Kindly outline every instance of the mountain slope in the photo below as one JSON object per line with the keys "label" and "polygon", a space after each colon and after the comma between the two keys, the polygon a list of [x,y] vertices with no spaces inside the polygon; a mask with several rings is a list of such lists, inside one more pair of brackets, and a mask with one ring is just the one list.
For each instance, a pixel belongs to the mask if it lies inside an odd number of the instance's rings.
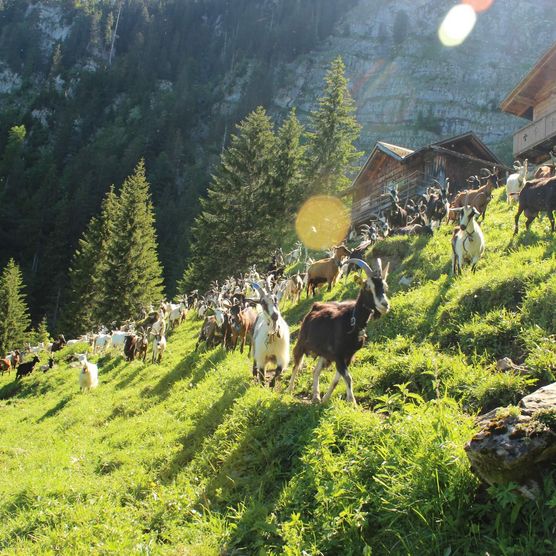
{"label": "mountain slope", "polygon": [[[248,356],[216,350],[193,352],[200,323],[191,316],[171,337],[162,366],[127,363],[114,353],[99,358],[100,386],[88,394],[78,393],[77,370],[63,363],[47,374],[37,373],[17,384],[8,376],[0,377],[0,459],[3,471],[0,493],[0,549],[21,554],[91,552],[123,554],[206,554],[239,553],[302,554],[434,554],[553,554],[555,473],[545,476],[545,490],[535,502],[523,500],[508,487],[484,489],[472,474],[462,446],[472,433],[474,413],[517,401],[522,394],[542,382],[554,381],[556,370],[554,303],[556,299],[556,244],[543,221],[533,223],[533,231],[511,240],[512,218],[501,191],[496,193],[484,229],[488,249],[477,273],[454,279],[448,277],[450,229],[445,226],[432,238],[393,238],[377,245],[376,252],[392,262],[390,314],[369,325],[369,344],[357,354],[353,372],[357,408],[345,404],[342,384],[328,406],[309,405],[310,371],[302,373],[293,398],[252,384]],[[530,368],[527,376],[495,371],[494,361],[506,354]],[[283,312],[294,334],[313,300],[305,300]],[[354,284],[341,282],[325,299],[336,299],[355,294]],[[415,279],[410,290],[397,284],[401,275]],[[323,390],[332,373],[323,373]]]}

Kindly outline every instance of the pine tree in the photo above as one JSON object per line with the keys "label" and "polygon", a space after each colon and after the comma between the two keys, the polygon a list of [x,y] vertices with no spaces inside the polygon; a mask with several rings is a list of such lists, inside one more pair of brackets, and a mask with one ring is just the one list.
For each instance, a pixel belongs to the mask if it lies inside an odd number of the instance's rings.
{"label": "pine tree", "polygon": [[30,319],[23,291],[24,286],[20,269],[13,259],[10,260],[4,269],[0,278],[0,314],[3,316],[0,320],[0,354],[19,347],[26,341],[27,330],[30,323]]}
{"label": "pine tree", "polygon": [[306,195],[303,167],[306,148],[301,142],[304,134],[304,129],[297,118],[295,109],[292,109],[289,115],[277,132],[277,144],[275,161],[274,182],[275,195],[278,203],[282,209],[277,215],[280,222],[285,223],[297,210],[300,203]]}
{"label": "pine tree", "polygon": [[220,165],[209,189],[207,198],[201,201],[202,209],[194,224],[191,262],[179,287],[183,289],[206,286],[206,281],[243,271],[251,264],[268,258],[268,254],[282,239],[274,234],[272,227],[277,214],[281,215],[280,194],[276,194],[274,174],[276,141],[271,120],[263,108],[259,107],[245,118],[237,127],[237,133],[231,136],[230,145],[222,154]]}
{"label": "pine tree", "polygon": [[45,315],[39,324],[37,328],[35,333],[36,343],[43,343],[46,347],[51,340],[51,338],[48,329],[48,323],[46,315]]}
{"label": "pine tree", "polygon": [[101,214],[92,218],[80,239],[72,260],[69,272],[70,285],[69,292],[69,299],[64,310],[61,329],[65,332],[74,335],[79,335],[87,332],[102,323],[101,316],[105,292],[104,283],[104,276],[107,270],[107,247],[110,237],[110,230],[118,209],[118,199],[112,186],[107,193],[102,204]]}
{"label": "pine tree", "polygon": [[353,144],[359,137],[361,127],[355,117],[355,104],[349,92],[347,80],[345,76],[345,65],[339,56],[332,62],[325,79],[325,88],[323,96],[319,101],[319,108],[311,114],[310,120],[313,130],[309,135],[308,156],[309,160],[307,171],[314,192],[332,194],[339,192],[350,182],[346,174],[351,169],[352,165],[361,155]]}
{"label": "pine tree", "polygon": [[107,247],[106,269],[103,278],[104,292],[100,309],[100,316],[105,325],[115,321],[118,325],[130,318],[137,318],[143,308],[160,301],[163,297],[162,268],[158,258],[154,211],[149,190],[149,185],[145,175],[145,161],[141,160],[136,167],[134,173],[124,181],[120,194],[117,211],[109,228],[110,232]]}

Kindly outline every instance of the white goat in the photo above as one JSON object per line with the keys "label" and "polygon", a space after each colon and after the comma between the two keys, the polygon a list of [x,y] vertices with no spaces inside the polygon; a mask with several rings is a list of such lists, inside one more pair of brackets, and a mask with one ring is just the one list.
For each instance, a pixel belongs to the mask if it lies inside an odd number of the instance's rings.
{"label": "white goat", "polygon": [[167,345],[166,339],[164,335],[156,335],[153,341],[152,362],[159,364],[161,360]]}
{"label": "white goat", "polygon": [[519,193],[523,187],[527,178],[528,166],[528,160],[525,159],[524,163],[517,161],[514,162],[513,166],[516,172],[507,177],[506,186],[507,201],[509,205],[518,200]]}
{"label": "white goat", "polygon": [[270,382],[270,388],[274,387],[282,371],[288,367],[290,356],[290,338],[288,325],[281,315],[275,297],[269,294],[257,283],[250,284],[259,294],[259,300],[256,301],[261,305],[262,311],[257,318],[254,327],[252,345],[252,350],[254,362],[253,367],[253,374],[261,384],[265,384],[265,369],[268,363],[275,363],[276,367],[275,375]]}
{"label": "white goat", "polygon": [[87,357],[86,354],[79,354],[78,356],[81,367],[81,371],[79,377],[79,384],[82,392],[86,390],[89,390],[98,386],[98,368],[96,364],[87,361]]}
{"label": "white goat", "polygon": [[475,271],[477,263],[484,251],[485,247],[485,242],[483,234],[479,225],[476,220],[480,213],[475,207],[467,205],[460,208],[449,210],[460,212],[460,224],[459,229],[455,227],[452,239],[452,274],[461,274],[461,270],[465,262],[471,263],[473,272]]}
{"label": "white goat", "polygon": [[100,333],[93,338],[93,353],[97,353],[98,350],[102,351],[106,349],[110,346],[111,339],[111,335],[104,333]]}
{"label": "white goat", "polygon": [[125,343],[126,338],[129,333],[124,331],[119,330],[117,331],[113,331],[111,335],[111,344],[112,348],[120,349],[123,350]]}
{"label": "white goat", "polygon": [[180,324],[184,321],[187,314],[187,309],[183,301],[182,303],[176,304],[172,304],[172,308],[169,314],[169,328],[173,329],[175,325]]}

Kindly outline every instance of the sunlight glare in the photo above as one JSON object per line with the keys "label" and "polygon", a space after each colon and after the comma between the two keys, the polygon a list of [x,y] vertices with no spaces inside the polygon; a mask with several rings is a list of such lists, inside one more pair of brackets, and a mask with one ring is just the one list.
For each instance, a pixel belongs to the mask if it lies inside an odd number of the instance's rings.
{"label": "sunlight glare", "polygon": [[476,12],[482,12],[488,10],[493,4],[494,0],[461,0],[462,3],[470,5]]}
{"label": "sunlight glare", "polygon": [[477,17],[475,11],[471,5],[467,4],[460,4],[455,6],[450,10],[441,24],[438,32],[439,38],[443,45],[448,46],[457,46],[463,43],[472,30],[476,22]]}
{"label": "sunlight glare", "polygon": [[329,196],[316,196],[307,200],[299,211],[296,220],[296,229],[298,237],[307,248],[318,250],[324,250],[341,243],[347,235],[350,224],[350,216],[348,210],[339,199]]}

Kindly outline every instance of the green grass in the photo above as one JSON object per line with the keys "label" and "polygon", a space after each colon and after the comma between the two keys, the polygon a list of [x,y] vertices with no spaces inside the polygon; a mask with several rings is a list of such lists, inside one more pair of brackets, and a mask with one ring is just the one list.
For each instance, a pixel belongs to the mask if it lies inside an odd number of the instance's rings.
{"label": "green grass", "polygon": [[[263,554],[484,555],[553,554],[556,498],[555,473],[547,473],[541,494],[535,502],[522,499],[511,485],[486,489],[472,473],[462,447],[473,433],[475,414],[512,403],[539,385],[552,381],[556,372],[555,241],[545,229],[546,222],[534,222],[531,232],[512,239],[512,215],[498,192],[483,227],[488,247],[475,275],[466,270],[461,278],[448,277],[450,230],[445,226],[432,238],[394,238],[376,246],[376,253],[393,263],[390,281],[392,312],[368,327],[369,340],[352,365],[357,408],[345,403],[345,388],[340,384],[329,405],[310,405],[311,372],[301,373],[294,397],[253,385],[248,357],[218,349],[193,353],[200,322],[191,317],[171,335],[162,365],[127,364],[119,354],[98,357],[100,386],[86,395],[78,391],[78,370],[63,362],[70,349],[58,355],[59,365],[46,374],[36,373],[16,384],[9,376],[0,377],[0,552],[10,554]],[[302,300],[299,304],[283,310],[294,337],[313,300]],[[506,355],[530,369],[530,374],[497,372],[495,361]],[[356,286],[348,279],[317,298],[344,299],[356,294]],[[400,276],[414,276],[411,288],[399,286]],[[333,374],[324,372],[322,390]]]}

